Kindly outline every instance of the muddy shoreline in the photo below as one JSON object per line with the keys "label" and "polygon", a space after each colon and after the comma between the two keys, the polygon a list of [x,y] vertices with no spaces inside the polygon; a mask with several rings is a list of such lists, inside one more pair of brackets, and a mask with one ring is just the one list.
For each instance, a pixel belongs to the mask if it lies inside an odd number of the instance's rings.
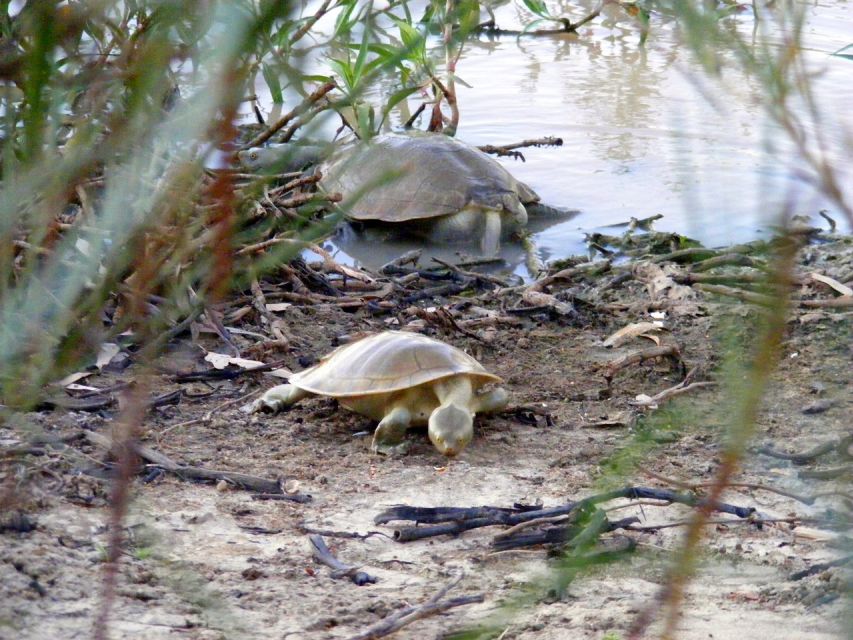
{"label": "muddy shoreline", "polygon": [[[404,457],[381,458],[369,452],[371,420],[340,410],[331,399],[312,399],[276,416],[247,416],[240,407],[282,379],[229,366],[222,374],[192,379],[185,374],[214,370],[204,351],[229,354],[213,323],[202,320],[172,341],[152,373],[126,353],[79,383],[102,391],[65,390],[63,396],[75,402],[110,399],[103,407],[76,411],[72,402],[17,416],[0,427],[5,514],[0,525],[0,638],[89,638],[100,600],[112,458],[81,432],[108,433],[118,414],[121,384],[143,377],[155,404],[145,419],[141,443],[181,464],[277,479],[286,493],[310,494],[312,501],[260,500],[230,482],[195,483],[148,465],[135,477],[111,625],[112,638],[350,638],[406,606],[419,604],[464,572],[449,597],[484,595],[484,600],[415,622],[396,633],[397,638],[434,638],[484,620],[503,638],[622,638],[638,613],[653,603],[682,527],[649,528],[683,521],[692,511],[686,506],[608,502],[610,520],[636,516],[642,529],[603,534],[601,539],[630,536],[637,548],[626,560],[585,572],[558,597],[547,597],[557,563],[542,546],[496,552],[490,546],[498,527],[404,543],[390,539],[394,525],[374,525],[374,516],[395,504],[460,507],[564,504],[621,484],[686,490],[710,481],[718,461],[732,390],[743,383],[736,365],[747,360],[763,304],[775,291],[764,282],[773,251],[764,243],[715,251],[683,245],[677,236],[595,239],[618,246],[624,260],[568,259],[532,284],[519,285],[473,265],[399,264],[382,273],[358,272],[320,254],[317,263],[296,262],[221,306],[221,322],[243,358],[300,371],[346,338],[387,329],[418,330],[461,347],[503,379],[511,395],[510,411],[476,418],[474,440],[459,458],[448,461],[437,453],[421,430],[409,432],[410,452]],[[679,632],[683,639],[771,634],[776,638],[840,638],[844,607],[849,605],[849,570],[821,566],[851,553],[830,521],[850,517],[850,450],[831,450],[800,465],[771,454],[800,453],[850,434],[852,309],[842,288],[853,284],[853,239],[816,233],[798,254],[783,354],[762,408],[756,438],[737,481],[725,494],[726,502],[753,508],[770,523],[757,526],[723,515],[707,530],[699,575],[691,584]],[[312,561],[307,531],[322,531],[334,554],[378,578],[375,584],[357,586]],[[533,590],[534,596],[518,611],[502,606]],[[818,479],[802,472],[841,469],[836,478]],[[661,398],[660,392],[704,383]],[[363,539],[334,534],[377,532]],[[801,499],[754,487],[767,485]]]}

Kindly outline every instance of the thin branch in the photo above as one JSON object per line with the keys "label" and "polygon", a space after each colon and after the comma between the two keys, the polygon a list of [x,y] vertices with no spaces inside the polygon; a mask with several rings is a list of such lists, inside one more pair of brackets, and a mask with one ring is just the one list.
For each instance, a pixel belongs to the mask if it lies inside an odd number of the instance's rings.
{"label": "thin branch", "polygon": [[267,141],[291,121],[304,113],[314,104],[324,97],[331,91],[336,88],[336,84],[331,81],[322,85],[313,92],[307,97],[301,103],[270,126],[262,133],[240,147],[239,150],[244,150],[261,145]]}
{"label": "thin branch", "polygon": [[405,607],[393,613],[363,632],[349,638],[348,640],[374,640],[389,635],[410,624],[420,619],[445,612],[449,609],[470,604],[484,602],[484,596],[480,594],[455,598],[440,602],[447,592],[458,584],[462,578],[462,574],[453,581],[443,587],[433,596],[421,605]]}

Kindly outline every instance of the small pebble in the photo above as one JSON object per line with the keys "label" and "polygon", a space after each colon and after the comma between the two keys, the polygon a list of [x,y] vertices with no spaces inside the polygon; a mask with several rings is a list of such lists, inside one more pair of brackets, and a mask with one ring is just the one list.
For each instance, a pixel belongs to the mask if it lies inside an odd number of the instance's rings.
{"label": "small pebble", "polygon": [[802,414],[811,415],[822,413],[834,406],[835,402],[832,400],[825,399],[810,404],[802,409]]}
{"label": "small pebble", "polygon": [[816,381],[811,383],[810,388],[810,392],[815,395],[822,396],[826,391],[826,385],[818,381]]}

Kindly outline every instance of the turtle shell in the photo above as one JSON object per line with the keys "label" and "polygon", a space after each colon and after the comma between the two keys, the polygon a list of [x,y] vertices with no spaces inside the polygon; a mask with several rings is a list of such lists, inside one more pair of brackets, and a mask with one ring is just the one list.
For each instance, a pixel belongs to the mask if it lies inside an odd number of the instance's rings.
{"label": "turtle shell", "polygon": [[345,200],[354,199],[346,213],[351,219],[402,222],[457,213],[470,204],[493,209],[517,210],[519,205],[538,201],[539,197],[530,187],[517,180],[498,162],[478,149],[443,134],[420,132],[406,135],[390,134],[379,136],[367,143],[346,148],[334,155],[321,169],[322,176],[321,185],[328,192],[340,192]]}
{"label": "turtle shell", "polygon": [[501,381],[499,377],[489,373],[472,357],[455,347],[419,334],[390,331],[371,336],[341,347],[330,353],[318,364],[290,377],[289,383],[311,393],[340,398],[401,391],[454,375],[465,374],[475,378],[475,388],[492,381]]}

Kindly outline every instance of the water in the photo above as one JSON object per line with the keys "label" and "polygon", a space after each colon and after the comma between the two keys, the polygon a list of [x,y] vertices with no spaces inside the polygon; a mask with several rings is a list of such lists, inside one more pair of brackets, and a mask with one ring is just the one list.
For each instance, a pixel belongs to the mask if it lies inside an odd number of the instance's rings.
{"label": "water", "polygon": [[[536,231],[534,237],[543,260],[585,252],[584,234],[633,218],[664,214],[656,229],[680,232],[713,246],[765,237],[783,210],[814,217],[815,222],[826,224],[816,214],[824,208],[849,232],[843,216],[805,177],[810,170],[778,125],[767,117],[759,97],[766,93],[759,79],[740,70],[736,64],[726,65],[720,81],[709,79],[680,40],[676,23],[654,15],[646,46],[639,45],[639,28],[617,7],[611,7],[577,34],[522,39],[484,36],[466,45],[456,73],[471,87],[456,85],[461,116],[457,137],[472,144],[502,144],[549,135],[563,138],[563,147],[524,150],[526,162],[500,159],[517,177],[532,186],[547,203],[581,210],[573,219]],[[850,200],[853,121],[848,111],[853,101],[853,60],[829,55],[852,42],[850,4],[842,0],[808,3],[803,45],[822,119],[816,124],[801,106],[795,110],[811,130],[819,131]],[[359,238],[348,233],[331,242],[344,250],[337,257],[374,267],[421,242],[387,244],[378,251],[375,241],[359,246]],[[498,25],[509,29],[528,23],[531,19],[519,2],[497,10]],[[755,41],[781,47],[786,33],[764,21],[766,33]],[[747,37],[755,25],[750,11],[728,20]],[[586,10],[575,3],[551,11],[577,20]],[[523,270],[520,250],[510,247],[504,257],[519,273]],[[394,112],[391,124],[399,125],[407,114]],[[453,250],[428,247],[427,252],[448,255]],[[413,98],[407,106],[411,112],[420,104]]]}

